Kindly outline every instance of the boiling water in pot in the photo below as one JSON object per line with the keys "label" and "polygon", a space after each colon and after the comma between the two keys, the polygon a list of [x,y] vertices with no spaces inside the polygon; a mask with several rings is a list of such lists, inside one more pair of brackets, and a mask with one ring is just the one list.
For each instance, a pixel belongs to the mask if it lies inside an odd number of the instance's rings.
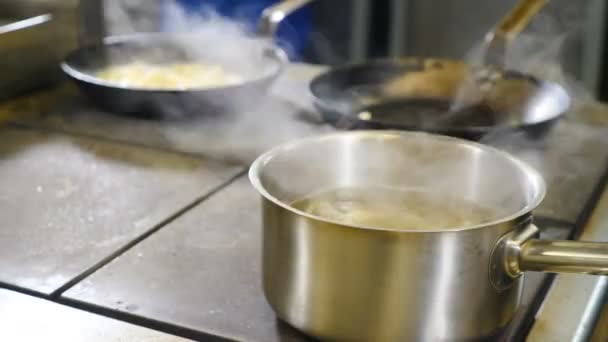
{"label": "boiling water in pot", "polygon": [[302,211],[321,218],[349,225],[402,230],[435,230],[465,227],[489,222],[498,218],[497,209],[488,208],[468,200],[454,196],[448,196],[431,192],[395,189],[384,187],[349,187],[347,188],[337,188],[316,193],[293,202],[291,206]]}

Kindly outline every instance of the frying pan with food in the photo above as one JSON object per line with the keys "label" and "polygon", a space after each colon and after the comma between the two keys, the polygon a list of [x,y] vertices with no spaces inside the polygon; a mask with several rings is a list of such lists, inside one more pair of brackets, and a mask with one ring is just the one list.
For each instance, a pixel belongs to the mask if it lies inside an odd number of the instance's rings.
{"label": "frying pan with food", "polygon": [[[234,54],[234,48],[229,52],[225,48],[230,42],[222,44],[222,37],[212,37],[195,33],[141,33],[123,36],[108,37],[100,44],[81,47],[69,55],[60,66],[65,74],[75,82],[84,94],[100,107],[108,111],[154,118],[176,118],[193,115],[225,113],[255,104],[281,72],[288,60],[284,51],[275,43],[273,38],[277,28],[283,18],[312,0],[287,0],[265,10],[259,25],[259,37],[243,41],[248,45],[241,48],[242,54]],[[159,66],[168,66],[177,68],[199,64],[216,67],[239,77],[238,81],[223,84],[219,83],[210,86],[194,87],[184,87],[179,85],[165,84],[161,87],[155,86],[135,86],[100,77],[100,73],[112,67],[130,65],[130,63]],[[134,77],[142,76],[135,71]]]}
{"label": "frying pan with food", "polygon": [[491,132],[499,130],[522,130],[533,135],[541,135],[569,108],[570,99],[566,91],[557,84],[541,80],[529,75],[507,70],[504,65],[507,46],[543,7],[547,0],[521,0],[486,37],[482,47],[483,55],[476,65],[470,65],[463,61],[421,58],[386,59],[334,68],[315,78],[311,83],[311,90],[315,98],[315,104],[326,120],[341,128],[422,130],[471,139],[477,139]]}
{"label": "frying pan with food", "polygon": [[494,71],[491,84],[480,84],[471,78],[471,67],[460,61],[432,59],[404,58],[371,61],[367,63],[338,67],[316,77],[311,83],[311,90],[315,99],[315,104],[325,120],[340,128],[353,129],[388,129],[421,130],[476,140],[489,133],[499,130],[522,130],[535,136],[542,135],[569,108],[570,99],[566,91],[557,84],[540,80],[528,75],[507,71]]}

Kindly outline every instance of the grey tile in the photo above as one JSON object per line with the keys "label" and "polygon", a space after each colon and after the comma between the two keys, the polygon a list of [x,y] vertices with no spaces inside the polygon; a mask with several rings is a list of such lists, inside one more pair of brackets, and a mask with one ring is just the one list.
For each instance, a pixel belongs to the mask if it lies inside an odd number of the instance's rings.
{"label": "grey tile", "polygon": [[571,120],[562,120],[549,133],[543,140],[530,139],[521,134],[509,134],[486,139],[490,144],[510,152],[528,163],[541,172],[547,183],[547,196],[535,213],[543,216],[568,222],[575,223],[578,216],[586,205],[602,176],[607,171],[608,163],[608,125],[591,125]]}
{"label": "grey tile", "polygon": [[259,198],[248,183],[247,179],[243,178],[215,195],[123,255],[65,293],[65,297],[209,333],[238,340],[257,341],[297,340],[299,335],[282,324],[278,324],[262,293],[260,263],[261,239]]}
{"label": "grey tile", "polygon": [[93,342],[122,342],[133,341],[168,342],[185,342],[189,340],[97,315],[65,306],[41,299],[6,290],[0,289],[0,320],[2,324],[0,331],[0,341],[47,341],[80,342],[84,341]]}
{"label": "grey tile", "polygon": [[44,293],[50,293],[119,248],[226,181],[241,171],[241,167],[234,167],[207,160],[193,158],[141,148],[137,148],[33,130],[6,128],[0,130],[0,186],[0,209],[0,281]]}

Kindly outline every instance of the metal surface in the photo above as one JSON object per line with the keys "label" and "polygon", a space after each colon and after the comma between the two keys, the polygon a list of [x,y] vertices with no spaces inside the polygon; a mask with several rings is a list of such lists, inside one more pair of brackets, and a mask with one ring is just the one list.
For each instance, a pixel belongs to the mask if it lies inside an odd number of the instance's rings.
{"label": "metal surface", "polygon": [[147,231],[237,174],[242,169],[211,161],[186,157],[168,153],[34,130],[15,129],[4,127],[0,131],[3,143],[0,147],[0,186],[4,189],[0,198],[0,206],[5,214],[0,216],[0,282],[47,294],[51,293]]}
{"label": "metal surface", "polygon": [[[312,100],[307,88],[310,80],[327,69],[322,67],[289,64],[286,71],[276,82],[269,97],[256,109],[252,108],[242,113],[241,119],[235,120],[174,123],[132,119],[100,112],[77,98],[75,93],[64,96],[64,100],[55,100],[55,109],[38,104],[36,99],[0,106],[0,117],[5,112],[20,124],[76,133],[120,141],[197,154],[251,161],[266,149],[291,139],[332,131],[330,127],[321,126],[318,119],[312,124],[297,120],[301,112],[311,113]],[[608,165],[608,125],[605,108],[599,107],[591,109],[586,107],[568,113],[566,119],[560,121],[541,139],[518,133],[488,135],[483,142],[505,150],[529,163],[543,175],[548,186],[548,195],[535,214],[574,224]],[[273,129],[267,122],[272,122],[282,130]],[[284,98],[289,101],[275,101],[277,97]],[[318,114],[305,115],[314,117]]]}
{"label": "metal surface", "polygon": [[[190,326],[198,331],[236,337],[243,340],[284,341],[304,339],[284,324],[278,323],[262,297],[253,303],[248,282],[234,279],[257,279],[255,293],[261,293],[258,261],[260,250],[259,214],[255,209],[251,215],[244,213],[257,198],[253,190],[244,185],[238,191],[232,186],[212,196],[208,201],[218,211],[210,217],[203,208],[207,201],[182,217],[191,223],[182,224],[180,219],[162,229],[67,293],[74,298],[81,298],[85,306],[100,305],[107,310],[118,310],[126,316],[135,315],[182,326]],[[22,125],[33,126],[88,135],[99,138],[205,155],[212,151],[214,156],[242,154],[248,158],[255,156],[260,146],[264,149],[284,139],[278,130],[268,130],[268,125],[256,126],[254,119],[245,124],[267,138],[262,144],[252,143],[251,136],[238,129],[231,130],[208,123],[180,125],[120,117],[102,113],[73,98],[74,92],[69,92],[64,100],[52,98],[54,105],[40,104],[36,96],[17,103],[1,103],[0,117],[11,117]],[[494,139],[492,143],[524,159],[540,171],[548,183],[547,197],[535,213],[565,222],[575,222],[584,207],[594,205],[588,203],[590,196],[606,166],[608,151],[605,108],[594,108],[592,118],[587,115],[592,112],[587,108],[581,112],[568,113],[570,120],[561,120],[548,134],[544,140],[530,140],[520,135]],[[580,322],[581,312],[577,300],[589,292],[579,281],[574,287],[553,297],[560,298],[560,305],[545,315],[544,333],[553,333],[558,336]],[[523,340],[544,292],[545,276],[539,273],[526,275],[523,302],[506,337]],[[299,127],[292,137],[318,133],[321,128],[299,124],[291,106],[283,103],[276,106],[264,105],[261,111],[248,113],[247,117],[258,118],[263,122],[273,122],[279,127]],[[290,65],[285,76],[296,70],[295,78],[276,84],[277,90],[292,89],[296,92],[290,97],[304,104],[308,101],[305,91],[307,81],[323,69],[319,67]],[[227,251],[222,243],[204,245],[206,241],[236,241],[238,248],[248,251],[245,258],[217,260],[209,257]],[[553,230],[560,233],[549,238],[565,238],[572,228],[565,226]],[[235,227],[247,227],[257,231],[246,237],[235,231]],[[563,307],[572,307],[572,317],[551,321],[556,317],[565,317]],[[230,317],[245,317],[247,328],[243,327]],[[583,276],[558,276],[558,282],[566,278],[594,280]],[[201,222],[209,225],[218,229],[200,229]],[[223,317],[218,321],[207,318],[221,313]],[[597,331],[608,325],[598,320]],[[226,213],[241,212],[236,223],[234,215]],[[32,212],[31,205],[26,205],[22,210]],[[127,307],[120,300],[137,305]],[[185,246],[184,241],[196,241],[191,245]],[[550,226],[537,222],[543,229]],[[232,195],[222,195],[229,190]],[[582,123],[583,119],[593,124]]]}
{"label": "metal surface", "polygon": [[[315,97],[315,104],[326,120],[339,128],[354,129],[392,129],[421,130],[471,139],[478,139],[495,131],[524,130],[535,136],[541,136],[570,107],[570,97],[562,87],[554,83],[538,80],[531,76],[509,71],[493,73],[491,83],[471,81],[479,71],[461,61],[434,59],[404,58],[398,59],[379,60],[334,68],[312,80],[310,89]],[[490,89],[483,89],[483,85],[489,85]]]}
{"label": "metal surface", "polygon": [[57,65],[67,53],[75,48],[77,43],[76,19],[75,10],[68,7],[56,5],[52,6],[46,5],[34,6],[16,2],[2,3],[2,13],[0,13],[0,53],[2,57],[0,64],[0,72],[3,76],[0,80],[0,100],[4,100],[30,90],[55,83],[62,76]]}
{"label": "metal surface", "polygon": [[103,43],[103,40],[107,34],[104,0],[78,0],[78,10],[79,20],[78,24],[79,42],[81,46],[85,46],[99,44]]}
{"label": "metal surface", "polygon": [[587,18],[585,22],[584,32],[586,33],[583,38],[583,46],[581,68],[581,79],[586,88],[594,98],[600,97],[600,85],[602,81],[603,53],[605,49],[606,33],[606,13],[608,13],[608,4],[603,0],[591,0],[588,5],[587,14]]}
{"label": "metal surface", "polygon": [[[286,59],[284,52],[276,47],[257,45],[243,46],[243,55],[227,55],[222,47],[211,49],[201,49],[191,45],[192,40],[203,46],[214,43],[216,37],[201,36],[194,33],[141,33],[131,35],[105,38],[104,44],[84,47],[70,54],[60,66],[63,70],[93,102],[102,108],[119,113],[136,114],[149,117],[176,118],[201,115],[205,112],[210,115],[220,112],[234,112],[255,104],[261,96],[265,95],[268,88],[283,69]],[[127,87],[105,81],[97,77],[96,73],[111,65],[119,65],[131,61],[147,62],[155,64],[204,61],[206,63],[216,63],[224,66],[245,79],[243,83],[214,88],[172,89],[151,89]]]}
{"label": "metal surface", "polygon": [[[528,338],[529,342],[578,341],[605,341],[608,336],[606,329],[608,322],[608,278],[600,277],[569,275],[559,275],[554,284],[537,316]],[[604,193],[600,199],[589,221],[585,226],[579,239],[584,240],[595,240],[608,241],[608,191],[604,190]]]}
{"label": "metal surface", "polygon": [[350,40],[348,49],[349,55],[349,60],[355,62],[363,62],[367,57],[370,43],[371,19],[369,14],[371,9],[372,0],[352,0],[349,2],[353,5],[350,23]]}
{"label": "metal surface", "polygon": [[[250,168],[250,180],[263,198],[263,274],[265,295],[278,316],[311,335],[328,340],[466,340],[498,336],[511,320],[520,301],[522,281],[521,270],[536,270],[605,273],[608,268],[608,244],[554,242],[554,246],[572,244],[565,255],[540,260],[535,253],[541,243],[533,239],[540,231],[529,222],[531,212],[544,197],[544,184],[541,177],[526,165],[508,155],[484,146],[444,137],[413,133],[367,131],[335,134],[288,143],[261,156]],[[382,187],[430,191],[441,196],[455,194],[496,210],[493,221],[448,229],[398,230],[354,225],[312,215],[294,208],[289,204],[325,189],[345,187],[364,187],[369,184]],[[511,277],[496,282],[492,272],[505,266]],[[498,242],[498,254],[504,262],[496,264],[494,246]],[[513,233],[504,247],[501,236]],[[544,245],[546,252],[557,251],[556,247]],[[596,255],[582,256],[595,248]],[[380,282],[382,291],[375,292]]]}
{"label": "metal surface", "polygon": [[[316,337],[333,340],[462,340],[491,337],[500,334],[513,317],[521,296],[522,278],[514,278],[508,286],[497,291],[488,280],[489,261],[494,245],[502,235],[514,229],[529,218],[529,213],[545,195],[542,179],[524,165],[507,156],[483,147],[444,137],[412,133],[386,133],[377,131],[344,133],[290,143],[262,155],[251,167],[250,176],[253,186],[263,195],[263,275],[266,298],[280,317],[296,327]],[[366,184],[402,188],[433,189],[434,193],[456,193],[499,210],[500,219],[486,225],[442,231],[402,231],[354,227],[318,218],[290,208],[289,203],[322,189]],[[430,176],[440,168],[451,172],[440,177]]]}
{"label": "metal surface", "polygon": [[547,196],[535,214],[575,224],[585,207],[594,204],[589,203],[591,195],[598,185],[602,176],[608,166],[608,126],[598,122],[591,124],[582,123],[578,117],[583,113],[574,112],[567,114],[574,119],[565,119],[558,122],[544,138],[540,140],[528,138],[523,134],[510,134],[491,136],[486,137],[483,142],[504,150],[527,162],[542,174],[547,184]]}
{"label": "metal surface", "polygon": [[[261,283],[261,232],[258,194],[251,188],[246,179],[242,178],[126,253],[118,259],[65,293],[64,298],[102,307],[107,310],[143,317],[222,336],[249,341],[302,341],[308,339],[277,320],[264,298]],[[518,317],[523,316],[530,301],[536,294],[537,286],[544,278],[539,273],[525,276],[524,300],[527,306],[519,308]],[[544,237],[553,238],[564,237],[564,229],[550,229]]]}
{"label": "metal surface", "polygon": [[206,333],[243,341],[281,341],[300,340],[301,335],[277,320],[264,298],[261,286],[261,234],[258,196],[244,176],[237,181],[173,222],[67,292],[63,296],[70,299],[101,306],[107,309],[144,317],[192,329]]}
{"label": "metal surface", "polygon": [[412,7],[409,0],[391,0],[390,5],[391,19],[391,24],[389,30],[389,35],[390,39],[389,46],[389,57],[397,58],[407,54],[407,49],[409,41],[409,34],[407,25],[409,24],[408,17]]}
{"label": "metal surface", "polygon": [[602,275],[608,275],[608,245],[604,243],[599,243],[572,241],[553,241],[531,240],[524,243],[521,247],[519,258],[520,270],[571,273],[576,273]]}
{"label": "metal surface", "polygon": [[185,152],[215,159],[234,161],[248,165],[260,154],[276,145],[292,139],[316,134],[332,129],[300,118],[305,116],[314,118],[308,87],[311,76],[324,69],[315,66],[290,64],[287,70],[277,80],[266,97],[257,99],[257,104],[240,112],[219,117],[206,110],[201,110],[201,116],[180,121],[160,120],[143,120],[101,111],[91,104],[84,102],[75,89],[68,88],[54,96],[44,93],[24,101],[0,104],[0,119],[5,115],[22,125],[38,127],[85,135],[179,152]]}
{"label": "metal surface", "polygon": [[118,321],[71,308],[44,300],[6,290],[0,289],[0,319],[2,323],[2,329],[0,329],[0,341],[47,341],[80,342],[84,341],[95,342],[117,342],[140,341],[169,342],[185,342],[189,340]]}
{"label": "metal surface", "polygon": [[608,244],[606,243],[559,240],[548,241],[536,239],[541,231],[533,224],[529,224],[521,229],[508,233],[500,239],[495,250],[492,254],[492,262],[490,274],[490,280],[498,289],[509,285],[511,279],[521,276],[525,271],[537,271],[557,273],[572,273],[602,275],[608,275]]}
{"label": "metal surface", "polygon": [[284,19],[292,13],[315,0],[284,0],[264,10],[258,24],[258,34],[265,37],[274,38],[277,32],[279,26]]}
{"label": "metal surface", "polygon": [[[554,275],[550,274],[535,272],[530,272],[525,275],[524,282],[524,290],[522,296],[520,307],[509,328],[500,339],[500,341],[516,341],[523,340],[529,330],[535,315],[541,305],[547,290],[554,278]],[[541,239],[566,239],[572,230],[571,226],[556,227],[544,222],[537,217],[537,221],[542,228],[540,235]]]}
{"label": "metal surface", "polygon": [[[119,113],[133,114],[158,118],[178,118],[201,115],[201,111],[220,113],[231,112],[238,112],[255,105],[261,97],[265,96],[270,85],[282,71],[288,57],[282,49],[268,42],[253,43],[253,39],[227,44],[217,44],[217,35],[203,35],[195,33],[135,33],[125,36],[109,37],[92,45],[85,46],[69,55],[61,65],[62,70],[71,78],[89,98],[101,108]],[[118,65],[131,61],[141,61],[158,64],[166,63],[197,62],[214,63],[225,67],[232,72],[237,74],[245,80],[238,84],[210,88],[178,89],[150,89],[138,88],[116,84],[97,78],[95,74],[102,69],[111,65]],[[281,21],[292,12],[313,0],[287,0],[266,9],[260,18],[259,31],[262,38],[273,37]],[[82,13],[94,15],[101,10],[100,0],[89,0],[86,6],[82,6]],[[100,23],[93,22],[86,25],[91,31],[87,36],[99,37],[103,32]],[[214,46],[213,50],[199,47]],[[194,40],[197,44],[191,45]]]}
{"label": "metal surface", "polygon": [[[604,21],[605,14],[601,7],[595,4],[605,4],[605,0],[590,0],[581,2],[549,1],[545,8],[514,43],[512,53],[508,58],[509,66],[518,70],[531,70],[541,78],[554,76],[553,67],[557,67],[576,80],[582,79],[588,85],[587,81],[597,79],[601,66],[597,59],[603,59],[600,47],[604,39],[605,34],[597,24]],[[475,48],[482,42],[484,33],[495,25],[505,13],[509,12],[517,0],[495,0],[490,2],[483,0],[436,0],[414,1],[396,0],[395,2],[407,2],[409,6],[405,11],[406,19],[400,22],[390,22],[391,26],[398,26],[392,31],[403,31],[408,33],[401,44],[406,46],[406,52],[400,56],[438,57],[455,59],[470,58],[477,52]],[[598,90],[589,87],[593,92]]]}

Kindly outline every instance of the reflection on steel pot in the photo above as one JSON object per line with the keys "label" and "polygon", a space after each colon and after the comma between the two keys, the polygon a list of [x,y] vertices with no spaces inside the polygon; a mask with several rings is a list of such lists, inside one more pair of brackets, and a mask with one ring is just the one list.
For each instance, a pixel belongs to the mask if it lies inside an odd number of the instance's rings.
{"label": "reflection on steel pot", "polygon": [[[483,145],[444,136],[410,132],[376,131],[350,131],[293,142],[264,154],[251,166],[250,175],[252,183],[262,196],[263,220],[263,284],[267,299],[280,318],[310,335],[330,340],[417,341],[474,340],[498,336],[511,320],[520,302],[524,271],[570,272],[608,274],[608,244],[565,241],[544,241],[536,239],[538,231],[532,223],[532,210],[539,205],[545,193],[544,181],[535,170],[508,154]],[[431,193],[436,198],[459,198],[492,210],[492,215],[469,221],[444,222],[445,228],[434,226],[385,226],[383,221],[366,221],[354,214],[353,208],[361,208],[357,198],[348,198],[336,207],[337,216],[299,209],[303,199],[314,199],[317,194],[327,193],[328,189],[385,189]],[[437,204],[433,214],[440,217],[447,213]],[[402,215],[412,215],[416,208],[410,204]]]}

